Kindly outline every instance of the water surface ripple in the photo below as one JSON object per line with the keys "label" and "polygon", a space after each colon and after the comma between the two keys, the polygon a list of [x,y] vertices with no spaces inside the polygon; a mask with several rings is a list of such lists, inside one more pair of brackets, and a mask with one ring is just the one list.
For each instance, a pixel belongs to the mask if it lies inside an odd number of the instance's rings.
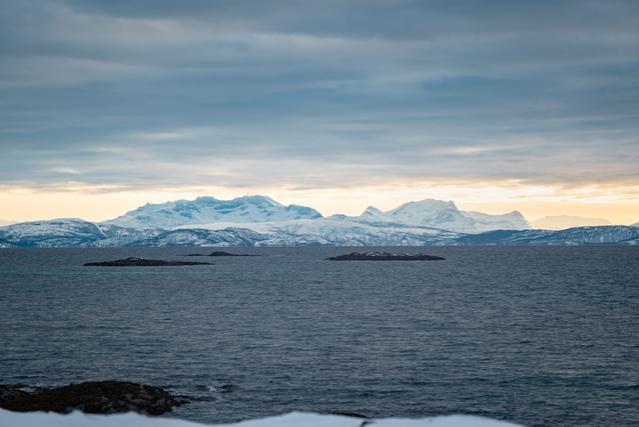
{"label": "water surface ripple", "polygon": [[[477,414],[531,425],[639,426],[639,247],[601,247],[505,247],[429,248],[426,252],[448,258],[440,262],[329,262],[324,258],[352,251],[347,248],[236,248],[229,251],[257,253],[260,257],[212,258],[213,266],[137,268],[88,268],[82,263],[136,256],[160,259],[185,260],[180,254],[212,251],[200,248],[61,249],[0,249],[0,383],[57,384],[93,379],[120,379],[155,384],[196,398],[194,402],[175,411],[174,416],[204,422],[226,422],[297,410],[320,412],[353,411],[380,417],[398,416],[411,417],[455,413]],[[382,250],[419,253],[423,248],[376,248]]]}

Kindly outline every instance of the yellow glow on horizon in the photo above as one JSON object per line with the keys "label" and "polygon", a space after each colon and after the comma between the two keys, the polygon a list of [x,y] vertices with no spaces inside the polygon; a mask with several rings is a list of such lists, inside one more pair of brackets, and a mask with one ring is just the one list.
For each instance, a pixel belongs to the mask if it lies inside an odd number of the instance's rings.
{"label": "yellow glow on horizon", "polygon": [[171,188],[133,190],[125,187],[70,184],[62,188],[42,189],[23,187],[0,187],[0,220],[22,221],[68,217],[77,217],[92,221],[102,221],[119,216],[146,203],[159,203],[180,199],[193,199],[207,194],[224,200],[248,194],[265,194],[284,204],[298,204],[313,207],[325,215],[340,213],[358,216],[368,205],[374,205],[385,212],[406,202],[429,198],[455,201],[459,209],[498,214],[518,210],[531,222],[545,216],[564,215],[604,218],[616,224],[630,224],[639,221],[639,186],[612,187],[598,186],[587,186],[572,188],[563,188],[547,185],[529,185],[511,181],[496,183],[440,182],[402,182],[381,186],[327,189],[269,188],[258,187],[245,189],[214,187]]}

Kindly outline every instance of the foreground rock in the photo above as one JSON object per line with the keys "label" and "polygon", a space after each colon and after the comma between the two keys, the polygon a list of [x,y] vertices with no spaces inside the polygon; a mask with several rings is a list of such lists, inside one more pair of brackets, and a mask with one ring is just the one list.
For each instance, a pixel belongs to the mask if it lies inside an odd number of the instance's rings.
{"label": "foreground rock", "polygon": [[0,393],[0,408],[18,412],[42,411],[62,413],[69,413],[76,409],[91,414],[110,414],[134,411],[151,415],[160,415],[170,411],[174,408],[188,402],[186,398],[172,395],[163,389],[158,387],[128,382],[114,381],[94,381],[67,385],[54,388],[36,389],[32,391],[19,384],[13,385],[0,385]]}
{"label": "foreground rock", "polygon": [[199,254],[195,253],[186,255],[187,256],[200,256],[219,257],[249,257],[258,256],[260,255],[250,254],[238,254],[230,253],[222,251],[215,251],[210,254]]}
{"label": "foreground rock", "polygon": [[210,265],[210,263],[203,262],[177,261],[156,260],[139,258],[137,257],[131,257],[129,258],[111,261],[97,262],[85,263],[84,266],[113,267],[143,267],[166,266],[177,266],[200,265]]}
{"label": "foreground rock", "polygon": [[370,252],[362,253],[354,252],[352,253],[328,258],[328,260],[337,261],[426,261],[445,260],[441,257],[423,254],[394,254],[386,252]]}
{"label": "foreground rock", "polygon": [[21,397],[28,396],[30,391],[29,387],[23,384],[0,384],[0,408],[3,407],[3,403]]}

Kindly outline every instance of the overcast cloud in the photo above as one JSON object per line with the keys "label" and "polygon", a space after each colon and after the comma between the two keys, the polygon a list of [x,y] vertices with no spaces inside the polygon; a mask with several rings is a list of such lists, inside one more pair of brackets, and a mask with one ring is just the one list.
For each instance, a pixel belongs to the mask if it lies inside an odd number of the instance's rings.
{"label": "overcast cloud", "polygon": [[591,183],[639,186],[639,1],[273,1],[39,1],[3,0],[0,17],[0,184],[57,188],[67,182],[130,188],[205,185],[248,188],[257,184],[306,188],[326,188],[402,180],[518,181],[571,187]]}

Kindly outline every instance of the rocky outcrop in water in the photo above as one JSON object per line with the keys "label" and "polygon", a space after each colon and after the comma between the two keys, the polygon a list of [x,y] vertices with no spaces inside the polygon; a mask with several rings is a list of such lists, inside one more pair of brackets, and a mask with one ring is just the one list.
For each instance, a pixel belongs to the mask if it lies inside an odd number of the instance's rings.
{"label": "rocky outcrop in water", "polygon": [[252,254],[237,254],[221,251],[215,251],[209,254],[200,254],[194,253],[186,255],[187,256],[199,256],[220,257],[251,257],[258,256],[260,255]]}
{"label": "rocky outcrop in water", "polygon": [[441,257],[423,254],[394,254],[386,252],[368,252],[364,253],[352,252],[354,253],[331,257],[327,260],[336,261],[426,261],[445,260]]}
{"label": "rocky outcrop in water", "polygon": [[144,267],[167,266],[178,266],[201,265],[210,265],[210,263],[204,262],[180,261],[154,260],[135,257],[128,258],[111,261],[95,262],[85,263],[84,266],[111,267]]}
{"label": "rocky outcrop in water", "polygon": [[180,396],[175,396],[161,388],[153,386],[128,382],[116,381],[92,381],[51,388],[41,388],[31,389],[21,384],[0,385],[0,408],[18,412],[42,411],[62,413],[67,413],[77,410],[93,414],[110,414],[134,411],[151,415],[160,415],[170,411],[175,407],[189,402],[187,398]]}

